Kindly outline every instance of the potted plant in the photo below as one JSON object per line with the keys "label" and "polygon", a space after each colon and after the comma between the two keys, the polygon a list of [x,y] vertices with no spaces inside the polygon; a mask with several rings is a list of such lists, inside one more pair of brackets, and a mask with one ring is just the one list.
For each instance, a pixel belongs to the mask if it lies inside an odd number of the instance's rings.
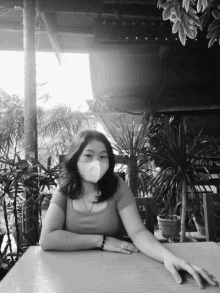
{"label": "potted plant", "polygon": [[[157,219],[159,227],[159,228],[163,237],[169,239],[167,238],[174,237],[178,237],[180,232],[180,216],[175,213],[177,212],[171,212],[167,213],[158,214]],[[166,209],[163,210],[166,211]]]}
{"label": "potted plant", "polygon": [[[152,192],[156,203],[163,204],[166,212],[158,217],[160,227],[165,226],[160,221],[167,221],[173,225],[179,227],[179,219],[180,221],[180,242],[183,242],[185,238],[185,229],[187,209],[187,204],[190,193],[192,207],[201,205],[195,187],[195,181],[199,176],[199,175],[196,169],[195,162],[201,153],[201,148],[198,148],[199,140],[204,127],[204,125],[199,133],[193,137],[189,135],[189,118],[177,115],[169,117],[161,115],[153,121],[149,138],[149,145],[148,154],[159,168],[152,178],[148,181],[148,190]],[[180,214],[179,216],[174,213],[178,205],[180,208]],[[178,228],[175,228],[174,234],[178,234]]]}

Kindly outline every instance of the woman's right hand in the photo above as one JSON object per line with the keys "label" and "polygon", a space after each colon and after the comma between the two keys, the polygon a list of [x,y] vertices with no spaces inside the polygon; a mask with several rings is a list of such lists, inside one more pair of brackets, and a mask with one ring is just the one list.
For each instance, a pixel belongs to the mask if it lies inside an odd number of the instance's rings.
{"label": "woman's right hand", "polygon": [[112,237],[108,237],[107,235],[105,242],[103,249],[103,250],[113,252],[117,252],[127,254],[129,254],[133,252],[138,252],[139,250],[134,246],[135,245],[129,242],[123,241],[122,241],[118,239]]}

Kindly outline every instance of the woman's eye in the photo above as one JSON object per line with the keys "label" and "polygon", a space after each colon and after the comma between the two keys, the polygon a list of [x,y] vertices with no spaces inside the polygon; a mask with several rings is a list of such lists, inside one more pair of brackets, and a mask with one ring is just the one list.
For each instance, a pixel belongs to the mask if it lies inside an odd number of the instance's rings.
{"label": "woman's eye", "polygon": [[89,154],[84,155],[89,158],[93,157]]}
{"label": "woman's eye", "polygon": [[101,156],[101,159],[107,159],[109,157],[105,156]]}

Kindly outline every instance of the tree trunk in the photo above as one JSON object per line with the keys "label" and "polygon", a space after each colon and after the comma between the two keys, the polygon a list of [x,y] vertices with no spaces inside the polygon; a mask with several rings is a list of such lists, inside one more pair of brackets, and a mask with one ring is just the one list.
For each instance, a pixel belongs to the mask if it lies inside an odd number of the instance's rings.
{"label": "tree trunk", "polygon": [[184,242],[185,236],[185,231],[186,233],[185,229],[186,215],[187,199],[187,187],[185,179],[182,184],[181,195],[182,201],[181,218],[181,227],[180,242]]}
{"label": "tree trunk", "polygon": [[[36,102],[36,57],[35,34],[36,10],[36,0],[23,0],[23,34],[24,56],[24,97],[25,101],[24,110],[24,128],[25,132],[24,136],[25,152],[25,157],[28,161],[32,158],[37,159],[38,156],[37,151],[37,125]],[[26,198],[27,204],[25,214],[26,221],[25,226],[25,232],[28,238],[32,244],[36,244],[38,241],[38,233],[36,228],[38,223],[38,209],[36,209],[36,204],[34,208],[34,201],[37,195],[36,192],[32,193],[33,189],[29,188],[30,181],[26,190]]]}
{"label": "tree trunk", "polygon": [[139,195],[137,195],[138,177],[137,160],[136,156],[132,155],[130,155],[128,169],[128,179],[129,183],[128,184],[132,191],[134,196],[136,197]]}

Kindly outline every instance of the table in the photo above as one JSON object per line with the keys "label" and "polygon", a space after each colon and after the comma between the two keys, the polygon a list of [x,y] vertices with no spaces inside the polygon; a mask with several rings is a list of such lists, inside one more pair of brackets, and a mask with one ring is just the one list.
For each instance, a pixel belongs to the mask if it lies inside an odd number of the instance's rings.
{"label": "table", "polygon": [[[75,292],[92,293],[90,292],[99,293],[107,292],[116,293],[120,292],[127,293],[137,293],[142,292],[146,293],[157,292],[167,293],[173,292],[177,293],[182,292],[202,292],[197,285],[193,278],[186,273],[182,275],[185,280],[183,285],[176,284],[171,275],[167,272],[162,264],[151,259],[141,253],[136,253],[129,255],[93,250],[88,251],[62,252],[42,251],[39,245],[35,247],[30,247],[0,283],[0,292],[9,293],[66,293]],[[220,247],[217,243],[209,242],[202,242],[200,243],[181,243],[163,244],[168,248],[175,253],[189,261],[207,269],[208,271],[213,273],[220,282]],[[220,288],[207,285],[204,291],[209,292],[220,292]]]}

